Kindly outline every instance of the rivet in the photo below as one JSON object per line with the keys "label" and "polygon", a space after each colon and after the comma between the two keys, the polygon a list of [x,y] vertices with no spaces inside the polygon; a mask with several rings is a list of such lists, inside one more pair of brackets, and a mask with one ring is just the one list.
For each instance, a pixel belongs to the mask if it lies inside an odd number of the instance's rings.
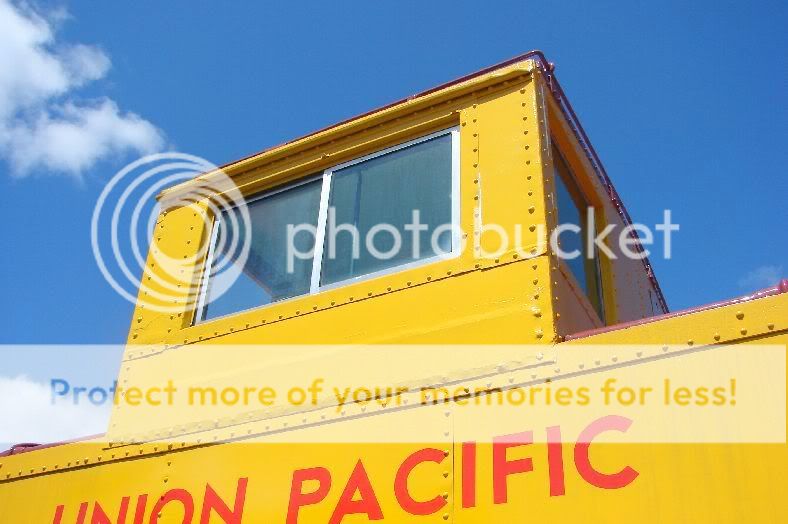
{"label": "rivet", "polygon": [[535,208],[534,206],[530,206],[528,209],[528,212],[532,214],[535,212]]}
{"label": "rivet", "polygon": [[719,341],[721,337],[720,337],[719,333],[715,333],[713,337],[715,341]]}
{"label": "rivet", "polygon": [[740,320],[742,320],[744,317],[744,313],[742,311],[738,311],[736,314],[736,318]]}
{"label": "rivet", "polygon": [[746,328],[742,328],[740,331],[740,332],[742,335],[746,335],[747,333],[748,332]]}
{"label": "rivet", "polygon": [[773,323],[769,323],[767,326],[767,327],[769,330],[773,330],[774,329],[774,325]]}

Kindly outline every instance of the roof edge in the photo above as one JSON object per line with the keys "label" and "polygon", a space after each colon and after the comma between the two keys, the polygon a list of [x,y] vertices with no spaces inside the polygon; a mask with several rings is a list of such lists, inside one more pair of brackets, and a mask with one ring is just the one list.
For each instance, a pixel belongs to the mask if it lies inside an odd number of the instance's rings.
{"label": "roof edge", "polygon": [[564,338],[564,341],[572,341],[597,335],[626,329],[655,322],[688,315],[696,313],[728,306],[752,301],[767,297],[788,293],[788,279],[782,279],[777,285],[761,289],[752,293],[688,308],[673,312],[641,319],[584,331],[569,335]]}

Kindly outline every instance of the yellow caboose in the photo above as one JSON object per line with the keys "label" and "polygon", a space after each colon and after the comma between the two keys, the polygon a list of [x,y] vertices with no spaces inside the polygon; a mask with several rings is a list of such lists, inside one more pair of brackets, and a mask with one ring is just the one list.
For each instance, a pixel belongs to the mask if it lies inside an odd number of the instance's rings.
{"label": "yellow caboose", "polygon": [[[513,522],[541,519],[553,522],[782,522],[786,519],[785,354],[788,336],[788,281],[751,296],[671,314],[646,256],[627,256],[611,235],[600,245],[576,245],[580,251],[609,251],[613,256],[560,257],[548,238],[561,222],[573,222],[579,234],[627,230],[627,248],[643,255],[646,248],[627,227],[632,222],[543,54],[532,52],[222,167],[221,172],[245,200],[246,222],[237,222],[234,207],[217,207],[223,191],[189,197],[221,173],[210,173],[165,191],[143,281],[157,282],[140,291],[118,380],[118,395],[106,434],[81,441],[16,448],[0,456],[0,521],[4,523],[209,523]],[[223,289],[216,269],[229,244],[245,238],[248,251],[234,281]],[[417,256],[399,256],[393,234],[408,225],[416,209],[425,240]],[[329,240],[332,221],[353,224],[363,236],[385,221],[376,242],[357,242],[346,230]],[[158,263],[162,255],[189,262],[175,274]]]}

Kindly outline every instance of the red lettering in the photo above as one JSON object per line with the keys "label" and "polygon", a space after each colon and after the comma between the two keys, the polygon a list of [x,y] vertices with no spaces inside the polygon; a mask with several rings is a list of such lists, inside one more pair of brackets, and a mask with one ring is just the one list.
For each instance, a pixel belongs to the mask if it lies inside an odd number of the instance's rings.
{"label": "red lettering", "polygon": [[582,478],[590,484],[603,489],[616,489],[624,487],[631,483],[640,474],[629,466],[614,474],[606,474],[598,471],[590,464],[589,449],[592,441],[596,436],[605,431],[613,430],[625,433],[632,424],[632,420],[622,416],[610,415],[600,418],[593,422],[581,432],[574,450],[574,458],[576,467]]}
{"label": "red lettering", "polygon": [[87,501],[80,504],[80,506],[78,512],[76,524],[84,524],[87,513],[88,505]]}
{"label": "red lettering", "polygon": [[64,510],[64,505],[58,505],[56,508],[55,514],[53,518],[53,524],[61,524]]}
{"label": "red lettering", "polygon": [[513,474],[533,471],[533,463],[531,458],[524,458],[511,461],[507,461],[506,453],[509,448],[519,446],[528,445],[533,443],[533,431],[524,432],[493,438],[493,498],[495,504],[507,503],[508,498],[507,477]]}
{"label": "red lettering", "polygon": [[237,483],[236,492],[233,510],[231,511],[226,503],[220,498],[216,492],[207,482],[200,521],[200,524],[209,524],[212,509],[226,524],[241,524],[245,501],[246,490],[248,481],[248,478],[240,478]]}
{"label": "red lettering", "polygon": [[191,524],[194,513],[194,505],[192,497],[188,491],[179,488],[170,490],[164,494],[154,506],[151,513],[150,524],[157,524],[159,520],[159,516],[164,507],[169,503],[177,501],[183,505],[184,511],[184,515],[182,521],[183,524]]}
{"label": "red lettering", "polygon": [[[342,493],[335,509],[329,521],[329,524],[339,524],[346,515],[355,514],[366,514],[368,520],[379,520],[383,519],[383,514],[380,506],[373,489],[366,471],[361,460],[359,460],[356,465]],[[354,500],[354,496],[357,490],[360,495],[360,499]]]}
{"label": "red lettering", "polygon": [[144,515],[147,504],[147,494],[143,494],[138,496],[135,510],[135,514],[133,524],[143,524]]}
{"label": "red lettering", "polygon": [[438,495],[432,499],[420,502],[413,499],[408,489],[408,478],[413,469],[422,462],[432,462],[440,464],[446,456],[444,452],[440,450],[432,448],[426,448],[415,452],[405,459],[398,469],[395,476],[394,487],[395,495],[401,507],[407,512],[413,515],[428,515],[436,512],[442,508],[447,502],[442,496]]}
{"label": "red lettering", "polygon": [[[294,471],[292,479],[288,507],[288,511],[286,521],[287,524],[296,524],[298,521],[298,515],[299,509],[303,506],[316,504],[324,499],[329,492],[331,485],[331,477],[330,472],[325,468],[317,467]],[[318,482],[318,486],[315,491],[307,493],[302,492],[303,483],[308,480],[313,480]]]}
{"label": "red lettering", "polygon": [[[91,524],[112,524],[110,519],[98,502],[94,502],[93,512],[91,518]],[[129,497],[123,497],[116,521],[117,524],[125,524],[127,511],[128,511]]]}
{"label": "red lettering", "polygon": [[550,496],[563,496],[565,493],[565,484],[563,460],[563,449],[561,439],[561,432],[559,426],[552,426],[547,428],[547,441],[548,463],[549,476]]}
{"label": "red lettering", "polygon": [[475,507],[476,503],[476,442],[463,442],[462,447],[462,508],[469,508]]}

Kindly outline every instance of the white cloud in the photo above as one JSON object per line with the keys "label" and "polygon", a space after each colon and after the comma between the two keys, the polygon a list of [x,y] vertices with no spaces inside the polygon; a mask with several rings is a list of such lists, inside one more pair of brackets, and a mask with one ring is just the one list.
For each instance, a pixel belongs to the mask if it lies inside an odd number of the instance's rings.
{"label": "white cloud", "polygon": [[145,153],[155,151],[160,145],[160,140],[156,127],[134,114],[121,115],[113,100],[105,99],[93,106],[77,106],[70,102],[63,106],[52,108],[49,113],[40,114],[35,121],[19,125],[7,133],[6,140],[9,147],[7,157],[17,173],[27,173],[38,167],[78,174],[89,168],[99,159],[129,148]]}
{"label": "white cloud", "polygon": [[[115,102],[106,98],[88,103],[78,103],[75,99],[75,90],[106,75],[111,65],[109,57],[99,48],[81,44],[69,45],[57,42],[54,24],[25,5],[14,4],[9,0],[0,0],[0,120],[0,155],[8,162],[15,176],[25,176],[40,170],[79,176],[100,160],[132,152],[146,154],[161,149],[164,135],[153,125],[136,114],[121,111]],[[60,20],[63,14],[55,14]]]}
{"label": "white cloud", "polygon": [[784,274],[782,266],[770,265],[764,265],[748,273],[738,281],[738,285],[742,288],[749,290],[754,290],[777,285]]}
{"label": "white cloud", "polygon": [[10,377],[0,377],[0,442],[5,444],[26,442],[49,443],[92,435],[105,432],[108,424],[111,401],[99,407],[87,401],[76,404],[69,402],[52,402],[50,385],[33,381],[24,376]]}

